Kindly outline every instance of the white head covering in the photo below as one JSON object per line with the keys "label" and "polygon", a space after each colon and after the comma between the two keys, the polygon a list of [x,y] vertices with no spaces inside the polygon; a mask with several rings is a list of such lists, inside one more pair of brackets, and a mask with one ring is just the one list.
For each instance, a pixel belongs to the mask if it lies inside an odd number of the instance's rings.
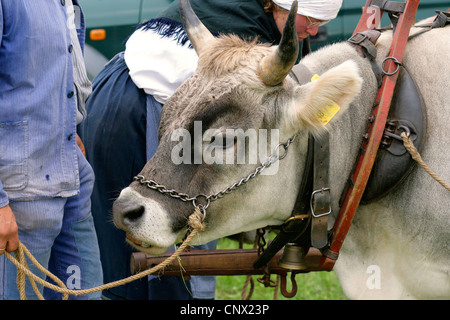
{"label": "white head covering", "polygon": [[[298,0],[298,9],[297,13],[306,16],[314,18],[320,20],[330,20],[335,19],[342,5],[342,0]],[[290,10],[293,0],[272,0],[275,4],[284,9]]]}

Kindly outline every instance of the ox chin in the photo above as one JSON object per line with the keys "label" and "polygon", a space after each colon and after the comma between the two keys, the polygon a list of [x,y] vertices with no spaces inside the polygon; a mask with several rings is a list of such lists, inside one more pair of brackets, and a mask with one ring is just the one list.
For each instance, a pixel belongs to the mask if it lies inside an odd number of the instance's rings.
{"label": "ox chin", "polygon": [[155,201],[144,197],[129,187],[123,190],[118,198],[113,205],[113,213],[114,223],[116,227],[126,232],[126,241],[135,248],[143,252],[150,254],[162,254],[185,233],[181,232],[174,232],[171,227],[171,221],[166,211]]}
{"label": "ox chin", "polygon": [[159,255],[164,253],[170,248],[168,247],[162,247],[150,244],[146,242],[138,240],[131,235],[132,234],[126,233],[126,242],[136,249],[147,254],[154,255]]}

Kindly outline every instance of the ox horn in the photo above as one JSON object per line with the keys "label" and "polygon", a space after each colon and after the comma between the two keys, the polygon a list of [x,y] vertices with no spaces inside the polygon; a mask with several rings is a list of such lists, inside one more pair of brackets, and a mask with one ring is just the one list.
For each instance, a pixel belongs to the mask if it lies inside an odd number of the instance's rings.
{"label": "ox horn", "polygon": [[297,1],[294,1],[292,5],[284,27],[282,37],[279,46],[273,53],[262,58],[259,64],[258,71],[258,75],[267,86],[274,86],[280,84],[289,73],[297,60],[298,56],[299,47],[296,29],[296,17],[298,5]]}
{"label": "ox horn", "polygon": [[207,43],[214,40],[214,37],[208,29],[204,25],[197,16],[193,10],[190,4],[189,0],[179,0],[179,8],[182,21],[189,38],[192,44],[198,55],[200,55],[201,50],[207,45]]}

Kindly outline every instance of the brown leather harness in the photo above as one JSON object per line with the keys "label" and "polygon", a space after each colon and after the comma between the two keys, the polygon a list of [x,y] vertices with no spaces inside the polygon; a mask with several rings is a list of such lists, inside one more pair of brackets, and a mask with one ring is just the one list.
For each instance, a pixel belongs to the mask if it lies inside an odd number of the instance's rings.
{"label": "brown leather harness", "polygon": [[[410,31],[419,2],[418,0],[408,0],[404,3],[382,0],[368,0],[362,17],[353,35],[348,42],[354,45],[359,54],[369,60],[378,83],[379,90],[360,154],[341,200],[341,208],[333,229],[328,231],[328,216],[331,212],[330,188],[328,179],[329,161],[329,138],[327,133],[319,139],[309,136],[306,164],[295,206],[290,218],[281,226],[279,233],[254,263],[255,270],[265,266],[276,253],[289,243],[303,247],[306,253],[311,246],[322,251],[321,270],[331,270],[338,257],[340,249],[360,202],[366,203],[384,196],[401,183],[410,173],[414,163],[401,142],[400,132],[407,132],[419,150],[424,142],[426,130],[425,107],[419,91],[413,80],[401,62]],[[394,27],[394,37],[388,57],[384,59],[381,69],[376,60],[377,52],[375,44],[381,32],[374,29],[366,30],[369,6],[374,6],[381,10],[381,16],[384,11],[388,12]],[[312,74],[301,62],[293,68],[291,75],[300,85],[309,82]],[[438,15],[433,23],[419,26],[428,28],[414,35],[421,34],[436,27],[442,27],[448,24],[450,14],[438,11]]]}

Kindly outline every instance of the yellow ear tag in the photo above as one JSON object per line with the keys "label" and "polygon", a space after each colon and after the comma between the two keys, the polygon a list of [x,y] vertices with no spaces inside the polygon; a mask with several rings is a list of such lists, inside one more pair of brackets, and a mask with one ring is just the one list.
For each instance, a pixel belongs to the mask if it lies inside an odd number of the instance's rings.
{"label": "yellow ear tag", "polygon": [[[322,111],[315,115],[315,118],[325,125],[339,112],[340,108],[334,101],[331,105],[327,105]],[[315,74],[311,79],[311,81],[316,81],[319,77],[319,75]]]}

